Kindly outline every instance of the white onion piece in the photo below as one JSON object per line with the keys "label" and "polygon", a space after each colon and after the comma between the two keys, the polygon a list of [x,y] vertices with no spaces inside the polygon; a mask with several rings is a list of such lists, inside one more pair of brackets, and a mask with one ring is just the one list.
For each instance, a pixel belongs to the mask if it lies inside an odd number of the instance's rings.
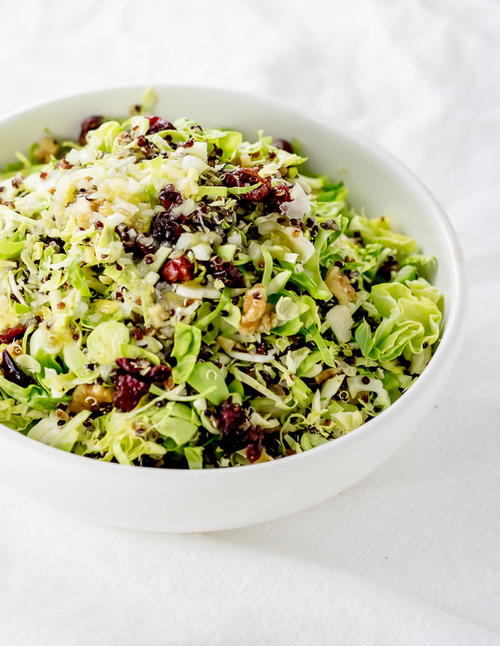
{"label": "white onion piece", "polygon": [[274,359],[274,354],[262,354],[264,355],[257,354],[234,351],[227,351],[228,355],[235,359],[255,363],[266,363]]}
{"label": "white onion piece", "polygon": [[196,203],[192,198],[188,198],[178,205],[170,209],[170,213],[174,216],[181,215],[189,215],[195,211],[197,207]]}
{"label": "white onion piece", "polygon": [[212,250],[211,246],[207,243],[199,243],[201,244],[193,245],[192,249],[194,256],[197,260],[205,261],[209,260],[212,254]]}
{"label": "white onion piece", "polygon": [[175,291],[178,295],[185,298],[200,299],[206,298],[208,299],[219,300],[221,295],[220,291],[214,288],[189,286],[184,284],[179,284]]}
{"label": "white onion piece", "polygon": [[339,304],[331,308],[327,314],[326,317],[339,343],[348,343],[352,336],[351,329],[354,323],[349,307],[347,305]]}
{"label": "white onion piece", "polygon": [[310,213],[311,207],[310,201],[300,184],[296,183],[293,187],[290,192],[291,201],[282,203],[280,207],[281,211],[291,218],[301,219]]}
{"label": "white onion piece", "polygon": [[241,235],[237,232],[233,232],[232,234],[227,237],[227,242],[231,244],[233,244],[237,246],[241,245],[242,241]]}

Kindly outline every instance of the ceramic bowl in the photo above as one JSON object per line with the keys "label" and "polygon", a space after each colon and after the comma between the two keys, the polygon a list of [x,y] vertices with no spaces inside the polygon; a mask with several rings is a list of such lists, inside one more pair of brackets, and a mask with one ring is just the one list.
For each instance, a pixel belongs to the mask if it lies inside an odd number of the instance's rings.
{"label": "ceramic bowl", "polygon": [[[151,531],[188,532],[217,530],[245,526],[284,516],[318,503],[359,481],[390,457],[418,427],[447,378],[459,350],[463,313],[463,283],[461,254],[450,221],[428,190],[399,161],[347,126],[299,112],[280,102],[238,92],[198,87],[164,86],[155,88],[160,100],[155,111],[169,120],[188,115],[208,127],[223,126],[240,130],[252,138],[259,128],[276,137],[299,139],[313,169],[345,181],[349,189],[352,203],[370,215],[390,215],[396,229],[415,237],[425,253],[436,255],[440,265],[434,282],[445,295],[446,311],[444,331],[440,345],[423,373],[406,393],[385,412],[353,432],[307,452],[271,462],[235,468],[193,471],[130,467],[77,456],[43,445],[1,425],[0,430],[0,481],[83,518],[103,524]],[[12,159],[15,151],[24,150],[48,128],[57,135],[76,137],[81,120],[92,114],[123,115],[142,97],[143,87],[130,87],[89,92],[52,101],[0,120],[0,165]]]}

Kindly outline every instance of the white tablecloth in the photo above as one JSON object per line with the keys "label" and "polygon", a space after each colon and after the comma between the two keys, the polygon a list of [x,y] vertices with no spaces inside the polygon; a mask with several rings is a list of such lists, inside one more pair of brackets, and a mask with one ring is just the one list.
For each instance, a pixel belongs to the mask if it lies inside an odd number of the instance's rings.
{"label": "white tablecloth", "polygon": [[201,82],[270,94],[350,122],[404,160],[428,184],[447,209],[464,243],[471,293],[466,340],[461,359],[441,398],[411,442],[373,475],[336,498],[293,517],[244,530],[192,536],[148,535],[88,525],[5,489],[0,490],[0,643],[11,646],[107,645],[332,644],[476,645],[500,643],[499,375],[500,321],[500,187],[499,180],[500,136],[500,4],[494,0],[443,0],[303,1],[202,2],[26,1],[0,3],[0,114],[64,93],[127,82]]}

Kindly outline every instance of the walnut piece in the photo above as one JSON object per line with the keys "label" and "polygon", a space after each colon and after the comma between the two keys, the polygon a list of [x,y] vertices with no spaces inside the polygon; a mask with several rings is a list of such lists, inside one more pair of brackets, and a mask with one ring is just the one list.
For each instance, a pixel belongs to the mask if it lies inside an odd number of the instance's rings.
{"label": "walnut piece", "polygon": [[339,374],[339,370],[335,368],[327,368],[319,373],[315,378],[316,383],[319,385],[323,383],[327,380],[333,377],[338,374]]}
{"label": "walnut piece", "polygon": [[261,332],[268,333],[277,324],[277,316],[273,311],[271,306],[267,301],[267,295],[265,287],[261,284],[257,284],[252,288],[247,291],[244,297],[242,317],[240,323],[239,330],[242,335],[250,335]]}
{"label": "walnut piece", "polygon": [[41,163],[48,163],[53,155],[55,156],[59,148],[59,146],[52,138],[48,137],[43,137],[38,141],[38,145],[35,149],[33,153],[34,157]]}
{"label": "walnut piece", "polygon": [[251,158],[249,154],[244,152],[240,152],[240,166],[245,167],[251,167],[252,163],[252,162]]}
{"label": "walnut piece", "polygon": [[68,408],[68,411],[72,413],[77,413],[83,410],[95,410],[105,405],[112,403],[113,399],[113,390],[98,384],[93,384],[89,385],[83,384],[77,386],[73,393],[72,399]]}
{"label": "walnut piece", "polygon": [[356,297],[356,292],[346,276],[345,276],[336,265],[329,268],[324,281],[332,293],[337,299],[339,303],[345,305],[352,301],[354,301]]}

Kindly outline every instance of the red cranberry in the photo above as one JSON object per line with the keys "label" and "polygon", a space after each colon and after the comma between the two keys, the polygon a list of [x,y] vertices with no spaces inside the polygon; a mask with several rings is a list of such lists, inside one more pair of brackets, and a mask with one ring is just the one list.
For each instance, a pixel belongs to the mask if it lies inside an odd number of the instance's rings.
{"label": "red cranberry", "polygon": [[248,412],[239,405],[232,402],[231,397],[220,405],[217,415],[217,427],[221,433],[221,445],[226,454],[230,454],[241,449],[246,448],[249,461],[254,461],[258,459],[262,452],[262,433],[260,429],[251,425],[248,416]]}
{"label": "red cranberry", "polygon": [[115,230],[121,241],[125,249],[133,249],[135,245],[137,234],[135,230],[131,228],[127,228],[124,224],[119,224]]}
{"label": "red cranberry", "polygon": [[193,271],[192,263],[184,256],[179,258],[168,260],[164,266],[161,273],[165,281],[172,283],[182,283],[191,280]]}
{"label": "red cranberry", "polygon": [[128,412],[135,408],[141,399],[149,390],[149,384],[127,373],[119,373],[116,377],[116,383],[115,392],[113,400],[114,406],[124,412]]}
{"label": "red cranberry", "polygon": [[122,371],[144,381],[153,382],[166,380],[170,376],[171,368],[166,365],[152,365],[145,359],[130,359],[122,357],[116,360],[116,363]]}
{"label": "red cranberry", "polygon": [[249,462],[252,463],[256,462],[260,458],[262,454],[262,444],[259,440],[259,442],[249,444],[246,449],[246,456]]}
{"label": "red cranberry", "polygon": [[171,370],[169,366],[165,365],[158,365],[152,366],[146,359],[130,359],[123,357],[115,360],[120,369],[115,376],[115,391],[113,402],[116,407],[126,413],[136,407],[140,400],[149,390],[149,383],[163,381],[170,376]]}
{"label": "red cranberry", "polygon": [[2,354],[2,357],[0,365],[5,379],[21,387],[26,387],[33,383],[33,379],[24,373],[19,367],[8,352],[5,349]]}
{"label": "red cranberry", "polygon": [[288,141],[284,139],[276,139],[273,141],[273,145],[277,148],[281,149],[289,153],[293,153],[293,149],[291,143]]}
{"label": "red cranberry", "polygon": [[285,184],[281,184],[271,189],[269,198],[274,207],[279,207],[282,203],[286,202],[290,202],[292,199],[290,195],[290,187]]}
{"label": "red cranberry", "polygon": [[133,337],[137,340],[142,340],[145,334],[144,330],[141,326],[137,325],[131,331]]}
{"label": "red cranberry", "polygon": [[78,143],[83,147],[86,143],[86,138],[89,131],[96,129],[103,123],[103,117],[95,115],[87,118],[82,122],[81,127]]}
{"label": "red cranberry", "polygon": [[269,178],[262,178],[258,172],[259,168],[241,168],[225,174],[225,181],[228,187],[241,187],[250,186],[254,184],[261,183],[258,187],[249,192],[239,196],[242,199],[258,202],[262,201],[269,193],[271,189]]}
{"label": "red cranberry", "polygon": [[222,262],[219,257],[219,262],[217,262],[217,258],[213,260],[212,269],[212,273],[214,277],[219,279],[228,287],[245,287],[245,281],[242,272],[231,262]]}
{"label": "red cranberry", "polygon": [[182,215],[174,216],[167,212],[163,212],[154,216],[151,223],[150,233],[160,244],[165,243],[173,246],[185,230],[182,225],[186,220],[186,216]]}
{"label": "red cranberry", "polygon": [[27,328],[27,327],[23,325],[19,325],[11,328],[9,328],[0,333],[0,343],[5,344],[9,343],[23,335]]}
{"label": "red cranberry", "polygon": [[257,354],[261,354],[262,355],[266,354],[268,350],[268,346],[266,342],[265,341],[261,341],[263,342],[256,344],[256,346],[255,350]]}
{"label": "red cranberry", "polygon": [[158,148],[150,141],[143,135],[137,136],[136,143],[143,154],[146,158],[152,158],[158,154]]}
{"label": "red cranberry", "polygon": [[150,254],[154,254],[157,250],[159,246],[158,241],[152,236],[147,236],[143,234],[139,234],[136,238],[135,245],[140,252],[145,255]]}
{"label": "red cranberry", "polygon": [[154,117],[149,117],[149,128],[146,134],[150,134],[165,130],[171,130],[176,128],[168,121],[157,116],[152,116]]}
{"label": "red cranberry", "polygon": [[174,206],[180,204],[182,201],[182,197],[180,193],[174,189],[173,185],[168,185],[167,187],[163,188],[160,192],[158,197],[161,205],[168,211]]}
{"label": "red cranberry", "polygon": [[249,424],[246,412],[239,405],[232,402],[232,398],[230,397],[222,403],[219,410],[218,421],[218,428],[222,434],[227,434],[232,430],[236,430],[244,426],[248,429]]}
{"label": "red cranberry", "polygon": [[155,365],[151,367],[145,377],[150,381],[157,382],[167,380],[171,373],[171,368],[166,365]]}
{"label": "red cranberry", "polygon": [[145,359],[130,359],[124,357],[116,359],[116,363],[120,368],[122,370],[127,373],[137,377],[142,378],[142,375],[148,371],[150,367],[150,363]]}

